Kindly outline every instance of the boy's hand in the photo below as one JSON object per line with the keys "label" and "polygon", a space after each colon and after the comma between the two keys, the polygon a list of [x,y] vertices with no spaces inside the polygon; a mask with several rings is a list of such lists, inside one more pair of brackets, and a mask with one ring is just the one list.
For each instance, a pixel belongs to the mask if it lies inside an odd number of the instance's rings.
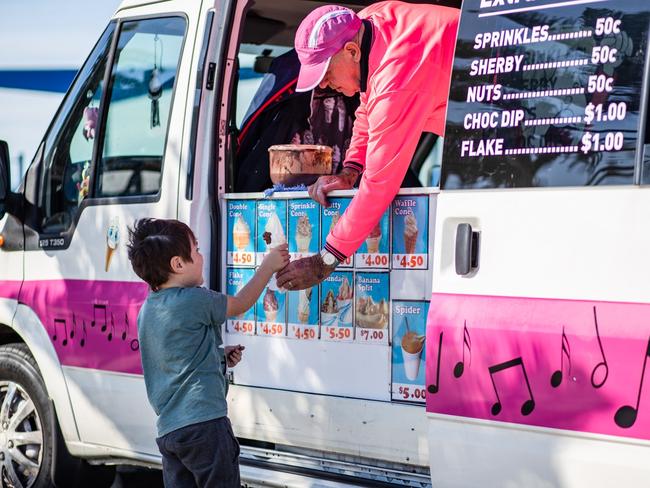
{"label": "boy's hand", "polygon": [[233,346],[225,346],[224,351],[225,349],[225,354],[227,362],[227,366],[231,368],[237,365],[241,361],[242,357],[242,352],[245,348],[245,346],[239,345]]}
{"label": "boy's hand", "polygon": [[290,259],[288,249],[288,244],[285,243],[277,246],[270,250],[263,260],[263,265],[268,266],[274,273],[282,269],[289,264]]}

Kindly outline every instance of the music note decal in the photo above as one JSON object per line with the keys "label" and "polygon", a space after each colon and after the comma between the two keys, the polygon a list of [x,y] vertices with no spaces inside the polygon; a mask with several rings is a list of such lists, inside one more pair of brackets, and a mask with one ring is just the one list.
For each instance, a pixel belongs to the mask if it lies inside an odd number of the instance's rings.
{"label": "music note decal", "polygon": [[469,357],[469,363],[471,366],[471,338],[466,325],[466,321],[464,321],[463,334],[462,356],[462,360],[455,365],[453,373],[456,378],[460,378],[463,374],[465,367],[465,348],[467,348]]}
{"label": "music note decal", "polygon": [[[598,388],[602,387],[605,383],[607,379],[609,373],[609,369],[608,365],[599,333],[598,323],[597,316],[596,308],[594,305],[593,310],[595,327],[596,331],[596,335],[601,354],[603,360],[596,365],[592,371],[591,378],[591,383],[594,388]],[[599,368],[604,368],[604,374],[600,382],[596,382],[596,373]]]}
{"label": "music note decal", "polygon": [[650,354],[650,337],[649,339],[645,354],[641,373],[641,377],[637,397],[636,406],[625,405],[619,408],[615,414],[614,419],[617,425],[622,428],[629,428],[633,426],[637,419],[645,373],[647,361]]}
{"label": "music note decal", "polygon": [[[112,341],[112,339],[114,335],[115,329],[115,325],[113,312],[111,312],[110,315],[111,319],[111,323],[110,330],[107,336],[108,341]],[[102,331],[104,331],[104,328],[102,328]]]}
{"label": "music note decal", "polygon": [[87,333],[85,319],[82,319],[82,336],[80,342],[80,346],[83,347],[85,346],[86,341],[87,337]]}
{"label": "music note decal", "polygon": [[101,328],[102,333],[106,330],[107,326],[107,310],[106,305],[100,304],[93,304],[93,318],[91,322],[91,327],[93,327],[94,328],[97,324],[97,320],[96,316],[97,310],[101,310],[103,313],[103,324]]}
{"label": "music note decal", "polygon": [[61,324],[64,330],[63,337],[61,344],[64,346],[66,346],[68,342],[68,337],[67,324],[65,319],[61,319],[55,318],[54,321],[54,332],[51,339],[55,342],[57,341],[59,336],[57,330]]}
{"label": "music note decal", "polygon": [[562,383],[564,367],[564,358],[566,355],[568,366],[567,376],[571,376],[571,360],[570,345],[563,326],[562,330],[561,345],[561,354],[560,369],[555,371],[552,375],[550,382],[552,387],[556,388]]}
{"label": "music note decal", "polygon": [[441,355],[442,351],[443,332],[441,330],[439,337],[439,344],[437,362],[436,379],[435,383],[428,385],[427,390],[430,393],[434,394],[439,391]]}
{"label": "music note decal", "polygon": [[121,337],[124,342],[127,338],[130,330],[128,315],[125,311],[124,318],[124,326],[123,331]]}
{"label": "music note decal", "polygon": [[530,398],[523,403],[521,409],[521,414],[525,416],[529,415],[535,409],[535,403],[533,395],[523,361],[521,357],[520,357],[495,365],[491,366],[488,368],[491,380],[497,400],[490,409],[493,416],[498,415],[502,409],[502,405],[496,384],[494,380],[494,375],[502,371],[515,367],[521,367],[524,379]]}
{"label": "music note decal", "polygon": [[73,311],[72,324],[72,329],[70,333],[70,338],[71,340],[75,338],[74,337],[76,330],[76,317],[74,312]]}

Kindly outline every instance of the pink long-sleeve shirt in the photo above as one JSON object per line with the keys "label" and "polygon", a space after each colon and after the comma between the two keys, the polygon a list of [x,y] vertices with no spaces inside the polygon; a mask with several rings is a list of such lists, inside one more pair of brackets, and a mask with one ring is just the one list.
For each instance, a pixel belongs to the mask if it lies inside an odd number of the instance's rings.
{"label": "pink long-sleeve shirt", "polygon": [[444,135],[446,109],[459,15],[459,10],[440,6],[387,1],[375,4],[358,13],[367,28],[371,25],[372,37],[369,53],[364,53],[362,43],[362,57],[367,55],[367,74],[362,61],[360,105],[357,111],[350,147],[346,154],[344,165],[363,172],[358,191],[344,214],[327,238],[325,248],[341,260],[355,252],[377,223],[396,195],[412,158],[422,132]]}

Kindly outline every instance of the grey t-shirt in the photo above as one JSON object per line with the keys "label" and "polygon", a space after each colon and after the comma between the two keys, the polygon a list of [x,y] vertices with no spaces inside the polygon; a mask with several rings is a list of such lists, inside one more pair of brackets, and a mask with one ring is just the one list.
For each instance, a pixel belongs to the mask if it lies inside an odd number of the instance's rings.
{"label": "grey t-shirt", "polygon": [[138,315],[138,332],[141,356],[148,399],[158,417],[157,422],[158,435],[162,436],[172,431],[189,425],[222,417],[227,415],[225,370],[226,364],[222,343],[221,326],[226,319],[227,296],[202,287],[184,288],[179,287],[150,292]]}

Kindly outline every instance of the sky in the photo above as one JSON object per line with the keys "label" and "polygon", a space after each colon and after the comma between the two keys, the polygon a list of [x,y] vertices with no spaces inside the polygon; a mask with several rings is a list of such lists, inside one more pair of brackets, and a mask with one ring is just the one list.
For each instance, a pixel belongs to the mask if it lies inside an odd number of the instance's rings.
{"label": "sky", "polygon": [[[33,69],[78,69],[83,63],[119,5],[119,0],[0,0],[0,70]],[[0,87],[0,140],[8,141],[12,163],[12,178],[14,189],[20,179],[18,162],[22,157],[24,170],[32,159],[38,145],[63,97],[62,93],[34,92]]]}

